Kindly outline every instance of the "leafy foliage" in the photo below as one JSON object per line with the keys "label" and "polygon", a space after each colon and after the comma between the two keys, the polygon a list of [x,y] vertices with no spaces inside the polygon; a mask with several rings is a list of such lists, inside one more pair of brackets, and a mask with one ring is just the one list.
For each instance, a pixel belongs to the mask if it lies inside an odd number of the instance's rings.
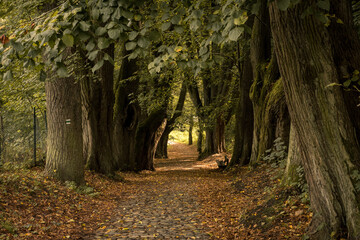
{"label": "leafy foliage", "polygon": [[265,151],[265,155],[263,158],[263,160],[269,164],[271,164],[271,166],[275,168],[279,167],[284,168],[286,164],[287,150],[287,148],[281,138],[278,138],[274,140],[274,143],[272,148]]}

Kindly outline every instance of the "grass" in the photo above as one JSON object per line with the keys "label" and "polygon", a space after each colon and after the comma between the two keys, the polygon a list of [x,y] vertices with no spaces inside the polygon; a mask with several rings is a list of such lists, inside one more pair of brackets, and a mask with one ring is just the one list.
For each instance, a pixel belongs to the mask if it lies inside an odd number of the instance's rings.
{"label": "grass", "polygon": [[[176,129],[172,131],[169,136],[169,141],[172,141],[180,143],[188,144],[189,132],[187,130],[183,131]],[[193,129],[193,143],[194,145],[197,141],[198,137],[197,133],[197,129]]]}

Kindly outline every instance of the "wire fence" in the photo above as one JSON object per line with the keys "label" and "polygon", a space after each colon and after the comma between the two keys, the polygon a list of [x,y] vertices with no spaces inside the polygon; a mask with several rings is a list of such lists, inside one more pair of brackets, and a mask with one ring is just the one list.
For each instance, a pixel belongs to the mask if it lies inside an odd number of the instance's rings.
{"label": "wire fence", "polygon": [[0,165],[17,166],[23,166],[30,167],[40,165],[45,162],[46,150],[46,139],[47,133],[46,112],[39,109],[33,108],[32,111],[25,112],[9,111],[2,110],[0,113]]}

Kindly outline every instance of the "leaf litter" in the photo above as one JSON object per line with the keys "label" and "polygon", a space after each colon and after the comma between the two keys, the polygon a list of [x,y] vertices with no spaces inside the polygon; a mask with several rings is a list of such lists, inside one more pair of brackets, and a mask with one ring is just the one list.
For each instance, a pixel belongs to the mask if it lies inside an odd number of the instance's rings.
{"label": "leaf litter", "polygon": [[292,189],[280,187],[276,169],[269,172],[269,166],[264,165],[253,170],[243,167],[227,171],[217,169],[215,160],[223,158],[223,154],[214,155],[197,162],[196,147],[179,144],[172,144],[169,150],[169,159],[155,159],[156,172],[144,171],[140,173],[118,173],[126,181],[121,181],[87,171],[86,180],[89,191],[80,191],[43,176],[41,167],[28,170],[0,170],[0,239],[125,239],[131,236],[137,239],[171,238],[198,239],[299,239],[303,236],[312,216],[308,204],[302,202],[297,192]]}

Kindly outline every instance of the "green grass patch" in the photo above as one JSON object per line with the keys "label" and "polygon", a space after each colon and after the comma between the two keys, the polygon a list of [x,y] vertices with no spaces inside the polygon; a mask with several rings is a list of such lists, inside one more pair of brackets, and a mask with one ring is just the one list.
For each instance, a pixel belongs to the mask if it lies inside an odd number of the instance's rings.
{"label": "green grass patch", "polygon": [[[187,130],[183,131],[176,129],[172,131],[169,136],[169,141],[172,141],[180,143],[188,144],[189,137],[189,133]],[[194,129],[193,132],[193,144],[196,144],[198,137],[197,133],[197,129]]]}

